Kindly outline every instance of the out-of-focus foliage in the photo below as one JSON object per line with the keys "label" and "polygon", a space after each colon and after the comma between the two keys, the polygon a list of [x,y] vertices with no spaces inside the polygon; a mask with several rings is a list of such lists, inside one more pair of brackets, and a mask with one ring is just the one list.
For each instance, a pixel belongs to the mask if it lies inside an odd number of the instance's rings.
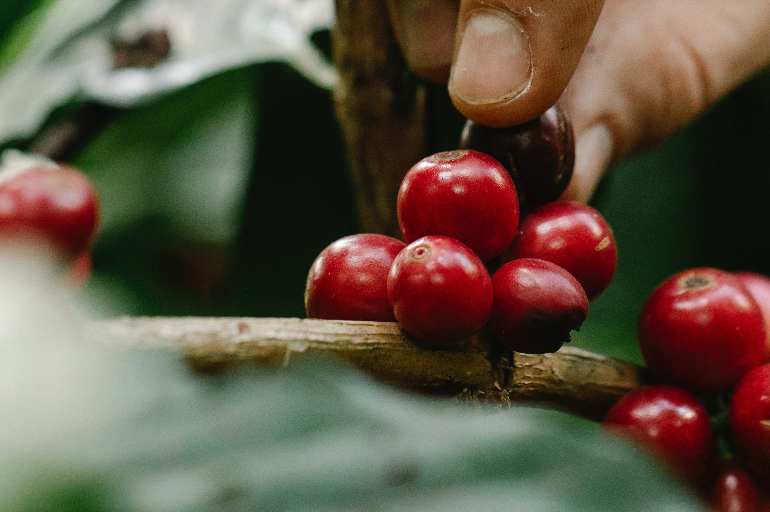
{"label": "out-of-focus foliage", "polygon": [[[48,2],[37,11],[33,24],[27,23],[17,34],[17,40],[7,43],[15,49],[6,54],[7,64],[0,68],[0,144],[8,140],[29,137],[37,130],[53,109],[73,99],[90,100],[122,107],[135,107],[216,74],[257,62],[285,61],[321,86],[332,87],[336,82],[336,72],[325,57],[310,41],[310,35],[316,31],[329,28],[333,22],[333,9],[331,0],[219,0],[214,3],[203,0],[58,0]],[[116,68],[115,45],[135,43],[148,32],[165,32],[170,44],[170,53],[155,66]]]}
{"label": "out-of-focus foliage", "polygon": [[40,511],[60,512],[109,511],[159,512],[380,510],[385,511],[475,511],[480,510],[600,512],[628,511],[684,512],[702,510],[691,494],[635,449],[600,435],[589,423],[550,411],[518,408],[495,410],[402,394],[377,384],[335,361],[307,359],[279,369],[247,370],[203,378],[188,374],[174,353],[109,349],[87,338],[65,296],[58,294],[55,278],[28,259],[9,259],[0,254],[0,401],[5,419],[0,424],[0,508],[5,512]]}

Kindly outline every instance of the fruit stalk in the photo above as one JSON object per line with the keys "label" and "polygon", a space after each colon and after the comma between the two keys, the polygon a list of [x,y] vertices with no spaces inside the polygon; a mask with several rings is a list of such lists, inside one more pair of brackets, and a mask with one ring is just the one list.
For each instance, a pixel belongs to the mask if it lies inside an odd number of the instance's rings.
{"label": "fruit stalk", "polygon": [[103,321],[92,325],[96,338],[114,346],[131,348],[162,349],[182,352],[195,371],[215,372],[243,364],[283,366],[290,363],[295,357],[307,354],[338,356],[390,385],[436,395],[457,397],[461,401],[494,403],[508,406],[513,402],[540,402],[595,421],[601,420],[612,405],[627,392],[650,382],[645,369],[631,363],[568,346],[552,354],[532,355],[496,350],[489,334],[485,331],[455,346],[438,348],[421,346],[405,336],[396,323],[386,322],[339,321],[287,318],[144,318],[138,317]]}

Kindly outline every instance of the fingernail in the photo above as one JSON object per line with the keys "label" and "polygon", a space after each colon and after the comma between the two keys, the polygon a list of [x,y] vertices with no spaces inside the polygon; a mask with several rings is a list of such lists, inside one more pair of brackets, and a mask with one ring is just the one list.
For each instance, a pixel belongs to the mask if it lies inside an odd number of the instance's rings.
{"label": "fingernail", "polygon": [[466,102],[476,104],[494,103],[510,99],[526,89],[532,79],[532,56],[528,36],[519,21],[508,14],[487,9],[481,9],[473,14],[467,22],[463,31],[451,73],[449,87],[452,94]]}
{"label": "fingernail", "polygon": [[576,138],[575,153],[575,161],[573,175],[569,185],[561,198],[565,200],[574,200],[586,203],[590,200],[596,187],[612,161],[614,143],[612,134],[606,124],[596,124],[582,133]]}
{"label": "fingernail", "polygon": [[423,69],[446,68],[450,65],[454,48],[454,44],[457,19],[457,6],[455,2],[447,1],[426,2],[422,1],[405,1],[403,5],[403,41],[406,59],[412,69]]}

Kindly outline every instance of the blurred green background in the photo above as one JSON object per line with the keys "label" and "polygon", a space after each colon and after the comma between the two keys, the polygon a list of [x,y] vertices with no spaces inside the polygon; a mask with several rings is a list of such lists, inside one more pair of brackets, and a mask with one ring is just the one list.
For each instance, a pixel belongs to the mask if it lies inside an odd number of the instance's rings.
{"label": "blurred green background", "polygon": [[[305,275],[316,255],[333,240],[358,231],[342,138],[333,113],[331,92],[315,86],[285,63],[269,62],[228,70],[137,108],[124,109],[72,161],[94,179],[104,200],[104,228],[93,253],[95,273],[84,295],[99,303],[103,314],[302,316]],[[770,273],[770,203],[765,196],[770,187],[770,74],[764,73],[737,90],[689,127],[660,146],[619,164],[601,186],[593,203],[613,226],[619,247],[619,267],[614,283],[590,308],[589,318],[573,341],[576,345],[640,363],[635,341],[635,321],[645,297],[667,276],[689,267],[706,266]],[[14,63],[50,0],[6,0],[0,22],[0,66]],[[442,88],[430,87],[436,129],[432,151],[453,148],[462,124]],[[212,193],[224,168],[230,179],[242,172],[235,208],[216,223],[212,216],[196,224],[197,211],[216,209]],[[329,34],[323,31],[313,34],[313,40],[327,55],[330,47]],[[77,101],[53,113],[49,125],[78,105]],[[24,148],[31,140],[16,140],[3,146]]]}

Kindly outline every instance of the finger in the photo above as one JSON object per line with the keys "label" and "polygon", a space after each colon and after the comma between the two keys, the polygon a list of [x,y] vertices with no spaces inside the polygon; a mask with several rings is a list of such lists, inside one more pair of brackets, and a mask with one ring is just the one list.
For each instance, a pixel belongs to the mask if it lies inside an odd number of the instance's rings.
{"label": "finger", "polygon": [[396,39],[401,47],[410,68],[427,80],[438,83],[444,83],[448,80],[450,66],[454,49],[455,33],[459,8],[459,0],[388,0],[387,2]]}
{"label": "finger", "polygon": [[596,187],[612,162],[613,154],[613,136],[606,124],[598,123],[583,132],[576,138],[575,159],[573,170],[573,174],[567,187],[559,199],[570,201],[589,202]]}
{"label": "finger", "polygon": [[467,117],[479,123],[490,126],[508,126],[523,123],[539,115],[556,102],[564,90],[577,66],[602,8],[604,0],[572,0],[561,2],[550,0],[461,0],[455,51],[449,82],[449,91],[456,108]]}
{"label": "finger", "polygon": [[687,124],[741,83],[770,63],[770,3],[765,0],[652,0],[645,2],[643,11],[636,0],[608,0],[582,59],[560,101],[572,121],[576,139],[576,156],[573,177],[563,198],[588,201],[601,178],[612,163],[630,154],[655,144]]}

